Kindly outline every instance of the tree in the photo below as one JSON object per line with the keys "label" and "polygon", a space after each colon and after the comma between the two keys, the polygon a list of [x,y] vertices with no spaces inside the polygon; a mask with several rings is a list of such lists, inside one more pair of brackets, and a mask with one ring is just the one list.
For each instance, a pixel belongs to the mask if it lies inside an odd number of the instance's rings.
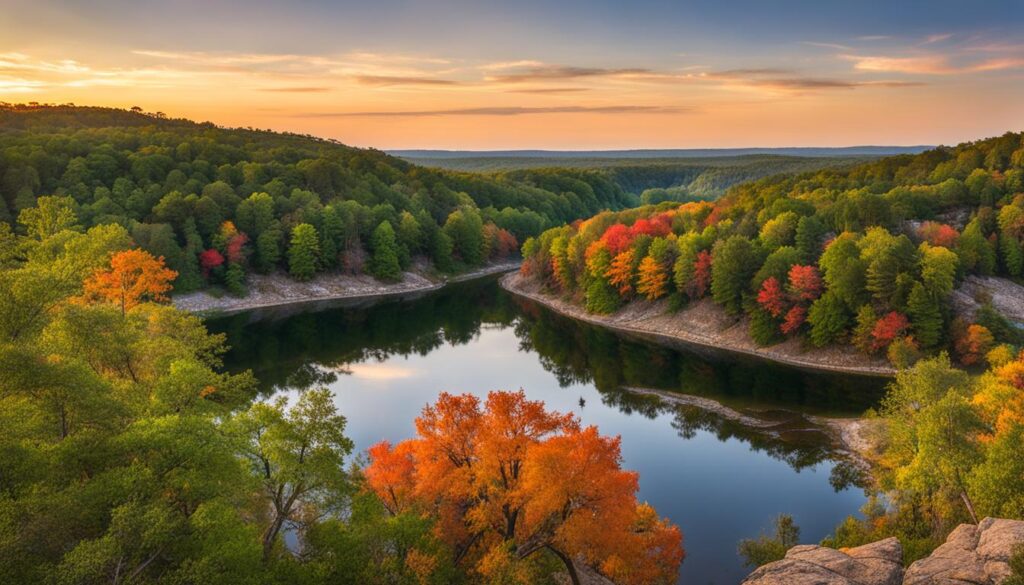
{"label": "tree", "polygon": [[914,335],[923,348],[933,347],[941,341],[944,322],[942,311],[936,294],[929,292],[924,283],[916,283],[911,291],[908,301],[908,310]]}
{"label": "tree", "polygon": [[821,247],[824,237],[828,230],[824,224],[814,216],[806,216],[800,218],[797,228],[795,238],[795,245],[801,256],[802,262],[809,263],[817,261],[818,257],[821,252]]}
{"label": "tree", "polygon": [[111,301],[120,305],[122,316],[145,299],[155,301],[167,301],[166,293],[172,289],[171,281],[175,279],[177,273],[165,267],[163,257],[156,258],[141,249],[132,249],[116,253],[110,258],[110,268],[97,271],[83,283],[86,299]]}
{"label": "tree", "polygon": [[715,302],[725,307],[730,314],[740,314],[742,297],[756,269],[759,259],[757,253],[749,239],[740,236],[731,236],[716,245],[713,252],[711,290]]}
{"label": "tree", "polygon": [[976,412],[970,405],[972,386],[971,378],[964,372],[952,367],[947,356],[943,354],[935,358],[921,361],[913,368],[900,371],[883,402],[881,413],[886,423],[886,441],[882,461],[889,473],[886,484],[901,490],[906,498],[913,494],[920,498],[932,501],[934,505],[950,505],[958,499],[972,521],[977,522],[977,516],[967,490],[970,471],[979,461],[978,431],[981,427]]}
{"label": "tree", "polygon": [[823,283],[816,267],[812,266],[793,265],[788,274],[788,291],[792,295],[799,301],[814,301],[823,293]]}
{"label": "tree", "polygon": [[788,309],[788,302],[782,289],[774,276],[765,280],[762,284],[757,296],[757,303],[773,317],[780,317]]}
{"label": "tree", "polygon": [[452,547],[455,564],[467,566],[487,580],[520,566],[528,567],[546,554],[562,562],[574,584],[579,582],[571,559],[581,556],[620,583],[674,582],[683,555],[679,530],[659,518],[650,507],[636,503],[636,475],[619,469],[619,440],[601,437],[593,426],[581,430],[575,417],[547,411],[540,402],[528,401],[521,392],[491,392],[483,405],[472,395],[455,396],[443,393],[436,404],[426,407],[416,423],[418,437],[390,448],[385,444],[373,448],[367,474],[371,487],[392,511],[413,510],[433,515],[442,529],[439,534]]}
{"label": "tree", "polygon": [[374,231],[372,238],[372,246],[373,254],[370,265],[370,271],[377,279],[389,281],[398,281],[401,277],[401,267],[399,261],[398,243],[393,228],[389,222],[383,221]]}
{"label": "tree", "polygon": [[463,261],[472,266],[480,265],[486,259],[485,252],[485,243],[483,237],[483,223],[479,213],[469,207],[455,210],[448,216],[443,229],[452,241],[454,248],[454,253],[460,257]]}
{"label": "tree", "polygon": [[739,542],[738,552],[744,559],[745,566],[752,567],[758,567],[784,558],[786,551],[799,543],[800,530],[790,515],[782,514],[774,519],[774,534],[770,537],[763,533],[756,539],[745,539]]}
{"label": "tree", "polygon": [[668,277],[663,268],[653,256],[649,255],[644,258],[639,267],[638,274],[637,292],[643,295],[649,300],[655,300],[665,295],[667,291]]}
{"label": "tree", "polygon": [[219,268],[224,264],[225,260],[223,256],[218,250],[212,248],[199,253],[199,261],[204,278],[209,278],[211,271]]}
{"label": "tree", "polygon": [[843,302],[849,311],[863,304],[866,281],[864,264],[860,257],[860,250],[857,244],[857,235],[847,232],[840,235],[827,246],[819,261],[819,265],[828,290],[839,300]]}
{"label": "tree", "polygon": [[308,280],[312,278],[318,269],[320,256],[319,239],[316,229],[312,225],[304,223],[296,226],[292,231],[292,235],[288,252],[289,258],[289,270],[292,276],[299,280]]}
{"label": "tree", "polygon": [[257,402],[233,421],[237,433],[244,442],[243,452],[250,466],[250,472],[261,484],[260,494],[269,506],[269,514],[261,538],[264,561],[270,559],[281,531],[287,521],[302,528],[304,519],[342,510],[351,491],[350,479],[344,468],[344,460],[354,446],[344,434],[346,419],[337,414],[331,393],[326,389],[311,389],[301,393],[295,405],[289,410],[286,397],[279,397],[273,403]]}
{"label": "tree", "polygon": [[77,228],[78,219],[74,210],[75,206],[74,200],[70,197],[44,196],[36,199],[36,206],[24,209],[20,213],[17,221],[24,226],[28,237],[40,240],[44,240],[64,230]]}
{"label": "tree", "polygon": [[618,290],[620,296],[625,296],[630,295],[633,289],[635,254],[634,249],[629,248],[614,257],[605,275],[609,283]]}
{"label": "tree", "polygon": [[910,323],[905,315],[893,311],[888,313],[878,320],[872,330],[872,350],[877,351],[885,348],[896,339],[904,335],[910,327]]}
{"label": "tree", "polygon": [[954,341],[954,347],[961,363],[968,366],[977,364],[981,362],[994,345],[995,339],[991,332],[982,325],[971,324]]}
{"label": "tree", "polygon": [[790,308],[786,315],[780,327],[781,332],[786,335],[791,335],[797,332],[804,323],[807,315],[807,309],[803,306],[797,305]]}
{"label": "tree", "polygon": [[837,340],[846,333],[849,325],[850,317],[844,301],[836,294],[829,290],[812,304],[809,310],[807,320],[811,327],[810,338],[814,345],[822,347]]}

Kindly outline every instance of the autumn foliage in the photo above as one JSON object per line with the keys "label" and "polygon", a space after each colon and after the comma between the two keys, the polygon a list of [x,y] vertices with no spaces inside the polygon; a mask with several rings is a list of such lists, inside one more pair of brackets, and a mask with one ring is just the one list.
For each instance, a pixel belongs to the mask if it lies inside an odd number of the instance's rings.
{"label": "autumn foliage", "polygon": [[646,256],[639,266],[639,274],[638,278],[637,291],[649,300],[655,300],[663,296],[667,293],[668,278],[665,268],[660,265],[652,256]]}
{"label": "autumn foliage", "polygon": [[774,317],[779,317],[786,309],[786,299],[782,288],[775,277],[768,277],[762,284],[762,286],[758,293],[757,301],[763,309]]}
{"label": "autumn foliage", "polygon": [[898,312],[892,311],[881,318],[877,321],[871,333],[872,341],[872,349],[876,351],[886,347],[897,338],[901,336],[909,329],[910,323],[906,316]]}
{"label": "autumn foliage", "polygon": [[606,275],[610,284],[618,289],[619,293],[624,296],[632,292],[633,282],[633,266],[636,254],[633,249],[627,249],[614,257]]}
{"label": "autumn foliage", "polygon": [[165,267],[163,257],[154,258],[150,253],[140,249],[131,249],[116,253],[111,257],[109,269],[99,269],[84,281],[85,299],[107,301],[119,304],[123,314],[144,300],[159,301],[167,300],[166,293],[172,289],[171,283],[177,276],[176,272]]}
{"label": "autumn foliage", "polygon": [[986,327],[976,324],[970,324],[963,333],[954,340],[954,348],[961,362],[965,365],[971,365],[978,364],[984,358],[986,354],[993,346],[995,342],[994,336]]}
{"label": "autumn foliage", "polygon": [[569,559],[582,559],[620,584],[674,583],[683,555],[680,530],[657,516],[653,509],[636,501],[637,475],[620,469],[620,439],[601,436],[595,427],[581,428],[575,416],[546,411],[542,402],[528,401],[523,392],[491,392],[483,404],[476,396],[442,394],[435,405],[427,406],[416,421],[417,437],[394,446],[382,442],[369,450],[371,463],[366,470],[366,481],[392,514],[417,513],[434,518],[436,536],[451,548],[454,562],[479,575],[486,581],[535,561],[542,554],[561,560],[575,581],[575,574]]}

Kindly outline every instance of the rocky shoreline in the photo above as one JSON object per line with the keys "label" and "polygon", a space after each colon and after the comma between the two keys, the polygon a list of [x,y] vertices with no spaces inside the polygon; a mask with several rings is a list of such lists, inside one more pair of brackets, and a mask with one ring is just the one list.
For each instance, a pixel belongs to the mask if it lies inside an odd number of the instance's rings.
{"label": "rocky shoreline", "polygon": [[402,279],[394,283],[383,283],[368,275],[323,274],[307,282],[296,281],[284,275],[252,275],[247,284],[250,293],[243,297],[225,295],[218,297],[203,290],[173,297],[172,302],[176,308],[205,316],[234,314],[253,310],[345,300],[353,302],[419,295],[441,289],[449,284],[472,280],[515,270],[519,265],[519,261],[491,265],[451,277],[439,278],[422,271],[403,272]]}
{"label": "rocky shoreline", "polygon": [[746,320],[733,318],[707,298],[675,313],[670,312],[666,301],[636,301],[610,315],[595,315],[564,299],[545,293],[539,284],[517,272],[503,276],[500,281],[502,287],[512,293],[539,303],[564,316],[624,333],[639,336],[664,345],[675,346],[679,345],[729,354],[738,354],[806,370],[867,376],[892,377],[897,371],[883,358],[863,355],[853,347],[833,346],[822,348],[806,348],[800,339],[793,338],[769,347],[759,347],[748,337]]}

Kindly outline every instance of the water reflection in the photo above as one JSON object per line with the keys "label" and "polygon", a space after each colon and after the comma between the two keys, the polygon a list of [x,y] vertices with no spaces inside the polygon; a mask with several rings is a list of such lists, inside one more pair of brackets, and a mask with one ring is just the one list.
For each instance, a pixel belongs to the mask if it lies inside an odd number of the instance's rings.
{"label": "water reflection", "polygon": [[[847,488],[852,475],[805,413],[856,415],[872,404],[882,388],[878,380],[815,375],[791,369],[664,348],[564,318],[501,291],[494,281],[464,284],[418,300],[305,312],[244,314],[209,322],[210,329],[226,333],[232,349],[226,360],[231,369],[253,368],[265,393],[329,384],[349,422],[348,432],[360,450],[381,439],[396,441],[412,435],[415,415],[442,390],[481,393],[497,388],[525,388],[530,398],[544,400],[551,409],[576,412],[586,424],[596,424],[605,434],[622,436],[624,466],[640,472],[640,496],[684,528],[688,556],[680,574],[686,582],[737,583],[746,572],[735,552],[737,541],[769,528],[773,517],[782,512],[794,514],[808,543],[819,539],[863,502],[861,491]],[[685,394],[710,398],[745,417],[740,420],[712,410],[667,402],[651,392]],[[645,394],[629,391],[627,387],[648,389]]]}

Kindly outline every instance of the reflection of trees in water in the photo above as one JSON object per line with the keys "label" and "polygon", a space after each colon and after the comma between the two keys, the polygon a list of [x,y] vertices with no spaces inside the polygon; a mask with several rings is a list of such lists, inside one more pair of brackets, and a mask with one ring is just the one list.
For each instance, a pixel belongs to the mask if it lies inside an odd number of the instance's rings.
{"label": "reflection of trees in water", "polygon": [[280,388],[301,388],[334,382],[346,364],[395,356],[426,355],[444,344],[465,345],[477,338],[485,324],[513,325],[521,350],[535,353],[544,368],[553,374],[562,387],[578,384],[594,384],[605,403],[623,412],[652,418],[667,412],[674,416],[673,427],[686,439],[703,430],[723,440],[736,438],[800,470],[834,456],[822,435],[803,428],[752,429],[718,414],[697,408],[663,404],[659,397],[626,392],[624,386],[647,387],[709,397],[724,403],[766,404],[858,412],[870,406],[880,393],[881,383],[848,377],[815,375],[762,363],[712,360],[692,354],[622,337],[606,330],[560,316],[531,302],[512,298],[491,281],[459,284],[418,300],[385,303],[367,308],[340,308],[259,321],[246,314],[210,321],[210,330],[226,333],[231,350],[226,360],[232,369],[253,368],[265,392]]}
{"label": "reflection of trees in water", "polygon": [[718,360],[626,338],[598,327],[568,319],[546,310],[539,310],[533,302],[516,301],[522,308],[515,329],[522,349],[538,352],[544,367],[553,373],[563,386],[575,383],[593,383],[610,404],[645,413],[643,404],[617,390],[623,386],[648,387],[713,398],[724,403],[761,404],[858,414],[874,405],[883,392],[882,380],[861,377],[817,374],[771,364],[740,359]]}
{"label": "reflection of trees in water", "polygon": [[211,331],[226,333],[231,350],[226,360],[232,369],[252,369],[259,379],[263,390],[304,385],[326,370],[343,371],[344,364],[372,360],[383,360],[395,355],[425,355],[446,343],[456,345],[469,343],[478,336],[482,322],[510,324],[515,316],[507,298],[492,281],[460,284],[417,300],[402,302],[388,302],[366,308],[340,308],[292,315],[285,318],[253,321],[251,315],[243,314],[210,321],[208,325]]}

